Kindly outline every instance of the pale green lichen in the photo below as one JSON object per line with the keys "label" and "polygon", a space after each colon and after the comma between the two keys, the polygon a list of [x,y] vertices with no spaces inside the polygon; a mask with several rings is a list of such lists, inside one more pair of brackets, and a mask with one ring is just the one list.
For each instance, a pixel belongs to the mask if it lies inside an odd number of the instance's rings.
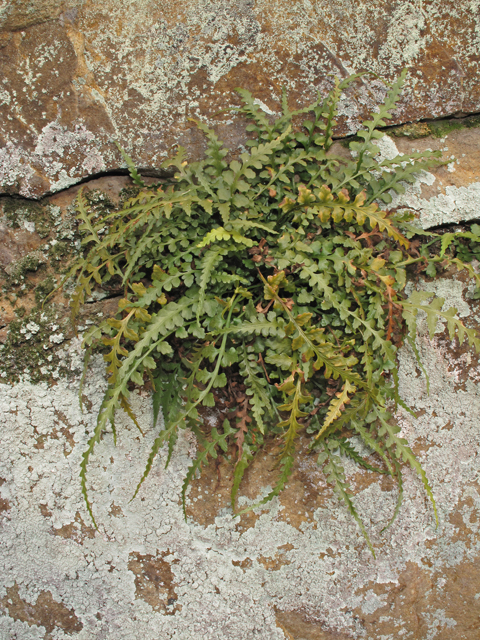
{"label": "pale green lichen", "polygon": [[51,380],[60,376],[67,376],[71,375],[68,365],[59,356],[55,347],[66,340],[66,335],[70,333],[66,320],[59,317],[52,306],[43,309],[36,307],[29,313],[10,323],[6,341],[0,348],[0,381],[12,383],[22,380],[27,380],[35,383],[44,380]]}

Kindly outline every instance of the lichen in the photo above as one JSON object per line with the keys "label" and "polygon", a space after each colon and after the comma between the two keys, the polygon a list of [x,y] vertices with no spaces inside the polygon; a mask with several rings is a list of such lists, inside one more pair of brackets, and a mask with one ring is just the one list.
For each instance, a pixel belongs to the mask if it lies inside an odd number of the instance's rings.
{"label": "lichen", "polygon": [[[405,607],[396,612],[397,593],[405,595],[418,588],[417,575],[436,585],[437,600],[422,600],[422,611],[414,603],[426,637],[433,639],[450,630],[455,618],[459,629],[462,622],[446,610],[451,569],[462,570],[464,563],[474,563],[480,552],[478,539],[479,491],[473,480],[480,471],[478,438],[479,386],[472,379],[460,390],[450,370],[452,360],[439,335],[433,342],[423,336],[417,341],[430,376],[431,394],[426,394],[425,379],[416,371],[414,354],[405,346],[400,353],[400,384],[415,412],[423,414],[416,420],[404,412],[398,416],[404,430],[415,444],[431,479],[440,514],[440,526],[436,530],[419,481],[407,471],[405,484],[406,504],[394,526],[380,536],[386,514],[396,500],[395,490],[374,483],[358,490],[358,500],[363,516],[371,521],[382,552],[373,563],[355,527],[318,476],[305,464],[301,476],[324,498],[324,506],[310,511],[299,529],[284,521],[282,498],[258,512],[254,526],[243,528],[227,507],[217,513],[208,527],[183,518],[177,495],[190,460],[191,441],[181,435],[168,471],[164,471],[165,449],[153,468],[151,481],[134,504],[129,502],[154,438],[150,397],[134,394],[131,402],[146,434],[139,447],[134,445],[139,433],[125,415],[119,415],[119,441],[116,449],[110,434],[99,445],[91,477],[94,490],[108,482],[109,492],[96,491],[95,510],[103,530],[92,535],[81,527],[88,519],[79,487],[78,465],[102,399],[105,383],[102,359],[95,359],[84,390],[92,405],[82,415],[77,402],[78,378],[51,386],[36,384],[0,385],[1,439],[0,476],[6,479],[0,492],[10,508],[2,513],[5,552],[0,558],[3,584],[0,588],[0,599],[17,583],[19,598],[34,607],[42,591],[48,591],[84,628],[70,638],[89,640],[113,637],[117,640],[197,640],[203,638],[210,640],[281,640],[288,637],[277,624],[275,611],[286,612],[282,628],[291,611],[303,611],[316,633],[343,632],[348,638],[393,640],[416,630]],[[34,640],[46,637],[42,623],[30,625],[7,614],[0,619],[0,636]],[[155,573],[140,573],[149,567],[132,566],[132,557],[159,566],[169,582],[154,589]],[[67,439],[60,430],[67,425],[74,447],[67,457],[63,454]],[[464,522],[462,532],[450,520],[454,513]],[[53,638],[65,638],[60,628],[53,631]],[[281,558],[273,567],[264,559]],[[387,622],[394,631],[380,631]],[[366,472],[351,476],[360,480]],[[373,615],[378,623],[368,623]]]}
{"label": "lichen", "polygon": [[[44,380],[52,381],[62,376],[67,378],[72,375],[71,364],[56,347],[65,341],[66,337],[72,333],[68,323],[68,318],[62,317],[55,310],[54,306],[50,305],[44,309],[35,306],[31,312],[10,323],[6,341],[0,348],[0,381],[12,383],[21,380],[36,382]],[[38,285],[34,296],[40,299],[53,283],[53,279],[47,279],[42,285]]]}
{"label": "lichen", "polygon": [[13,229],[24,228],[30,231],[35,231],[41,238],[45,238],[49,235],[54,222],[54,218],[50,209],[44,206],[39,202],[13,198],[3,198],[3,211],[6,219]]}
{"label": "lichen", "polygon": [[18,285],[23,283],[27,274],[36,272],[44,262],[43,257],[40,252],[32,252],[15,262],[13,264],[10,268],[10,276],[7,282],[7,286]]}

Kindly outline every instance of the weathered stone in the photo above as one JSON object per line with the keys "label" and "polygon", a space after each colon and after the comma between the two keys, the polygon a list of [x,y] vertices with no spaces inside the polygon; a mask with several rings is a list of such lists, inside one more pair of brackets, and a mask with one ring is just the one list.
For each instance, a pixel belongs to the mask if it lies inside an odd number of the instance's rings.
{"label": "weathered stone", "polygon": [[[102,360],[94,360],[83,391],[93,404],[81,414],[77,401],[79,376],[72,384],[59,379],[57,386],[21,384],[0,386],[1,438],[0,461],[3,483],[0,487],[3,552],[1,556],[0,637],[53,640],[63,632],[73,639],[156,640],[162,638],[229,640],[261,638],[267,640],[398,640],[476,640],[480,613],[478,560],[480,501],[478,439],[479,389],[480,373],[478,359],[466,346],[451,348],[441,329],[433,341],[421,334],[417,344],[430,377],[430,396],[408,347],[400,351],[400,391],[419,419],[401,411],[397,418],[431,480],[441,523],[436,530],[432,510],[418,478],[405,469],[405,501],[397,521],[382,534],[396,501],[396,487],[347,462],[346,473],[355,493],[357,506],[368,525],[378,556],[373,560],[355,524],[332,493],[311,456],[299,455],[291,483],[279,498],[262,510],[234,519],[227,505],[231,474],[224,460],[216,468],[209,467],[188,493],[186,523],[178,495],[195,447],[194,439],[182,433],[169,468],[164,470],[165,450],[161,451],[136,501],[129,502],[157,432],[151,426],[151,404],[148,394],[132,394],[133,406],[146,435],[141,441],[133,424],[119,411],[117,448],[106,433],[90,464],[89,481],[100,533],[90,527],[78,483],[78,465],[101,401],[104,377]],[[473,326],[480,326],[478,302],[467,302],[469,285],[454,274],[436,284],[451,304],[463,303],[466,320]],[[241,485],[242,505],[262,495],[271,482],[273,458],[269,449]],[[45,439],[38,448],[34,432]]]}
{"label": "weathered stone", "polygon": [[83,626],[74,613],[63,604],[58,602],[54,599],[49,591],[42,591],[34,604],[23,600],[19,595],[16,583],[13,587],[7,588],[7,595],[0,602],[0,610],[7,611],[9,615],[12,619],[24,622],[31,626],[43,626],[48,634],[44,637],[48,640],[51,638],[50,633],[56,628],[60,628],[70,634],[81,631]]}
{"label": "weathered stone", "polygon": [[[157,432],[151,427],[151,403],[147,390],[131,395],[134,409],[146,434],[143,440],[126,415],[118,414],[118,447],[113,447],[111,434],[105,434],[91,461],[88,478],[101,533],[92,528],[79,487],[78,472],[88,435],[93,429],[105,386],[103,362],[94,358],[83,388],[83,414],[77,402],[82,368],[79,343],[68,324],[68,302],[58,291],[53,298],[56,316],[41,320],[39,291],[50,276],[59,280],[64,263],[78,250],[72,204],[80,187],[76,185],[33,204],[22,198],[0,199],[0,284],[4,287],[0,305],[0,341],[7,343],[0,356],[0,375],[9,383],[0,385],[0,520],[3,546],[0,561],[0,638],[40,639],[189,640],[247,640],[259,637],[266,640],[398,640],[476,640],[480,623],[479,538],[480,502],[478,432],[480,361],[467,345],[451,345],[440,329],[434,340],[422,334],[417,344],[430,376],[431,395],[408,347],[400,351],[401,393],[419,417],[399,413],[399,423],[432,482],[441,520],[437,530],[420,481],[406,470],[404,504],[395,525],[381,534],[396,502],[396,483],[346,464],[347,474],[378,553],[373,560],[354,522],[334,497],[303,442],[288,489],[266,508],[233,518],[230,510],[231,464],[221,456],[193,482],[187,498],[187,523],[179,501],[181,485],[197,443],[188,433],[182,434],[168,470],[164,470],[165,451],[161,451],[137,499],[129,503]],[[379,143],[385,157],[417,149],[438,148],[451,163],[419,178],[391,206],[411,206],[424,228],[480,217],[480,128],[455,129],[448,121],[395,131]],[[427,285],[457,308],[470,326],[480,327],[480,302],[471,300],[472,284],[463,273],[449,273],[448,278]],[[275,480],[274,449],[267,445],[242,481],[240,506],[258,499]],[[83,185],[96,207],[110,208],[130,182],[125,176],[104,176]],[[31,20],[29,29],[58,28],[62,21],[28,13],[29,4],[11,3],[9,30],[23,20]],[[78,321],[82,332],[92,318],[115,312],[119,297],[111,291],[111,297],[86,304]],[[73,157],[64,155],[60,144],[57,156],[60,167],[69,167]],[[44,191],[47,187],[41,162],[37,168]],[[261,98],[273,107],[268,92]],[[200,150],[202,137],[192,138]],[[230,137],[241,140],[240,129]],[[148,148],[145,139],[137,149]]]}
{"label": "weathered stone", "polygon": [[[477,0],[418,2],[322,0],[291,3],[244,0],[226,3],[191,0],[180,5],[172,0],[91,1],[14,0],[0,7],[0,63],[3,75],[0,97],[0,186],[4,192],[36,197],[63,189],[92,174],[119,169],[124,164],[112,140],[117,139],[133,157],[137,165],[153,172],[175,144],[183,144],[193,158],[202,155],[204,141],[188,117],[212,121],[234,150],[246,138],[242,122],[230,126],[230,108],[239,104],[233,89],[239,86],[249,89],[269,110],[276,110],[283,85],[289,92],[291,106],[303,106],[331,86],[331,73],[342,77],[363,69],[391,82],[406,65],[410,70],[404,97],[391,121],[397,123],[480,110],[480,12]],[[373,76],[365,76],[341,104],[338,134],[352,132],[383,95],[383,84]]]}

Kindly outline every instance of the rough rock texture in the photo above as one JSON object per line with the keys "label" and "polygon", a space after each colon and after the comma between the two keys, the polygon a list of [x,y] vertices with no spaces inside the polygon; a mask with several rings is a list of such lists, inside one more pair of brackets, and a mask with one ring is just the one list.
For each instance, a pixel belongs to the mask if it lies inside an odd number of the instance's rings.
{"label": "rough rock texture", "polygon": [[[401,394],[419,418],[401,412],[397,419],[430,478],[439,511],[440,526],[436,530],[432,510],[419,480],[406,470],[405,501],[397,522],[381,535],[396,501],[397,487],[387,478],[379,479],[345,461],[361,515],[367,523],[378,557],[373,560],[355,523],[333,495],[311,456],[300,456],[287,490],[267,508],[233,519],[229,506],[231,470],[225,460],[208,468],[189,490],[186,523],[179,502],[182,481],[196,446],[194,438],[183,434],[167,472],[163,467],[165,451],[161,452],[136,501],[129,503],[154,438],[150,397],[144,391],[133,397],[134,409],[146,434],[143,440],[128,418],[119,411],[117,448],[108,433],[96,450],[88,475],[100,533],[91,526],[78,485],[79,463],[95,421],[105,383],[102,360],[93,360],[83,391],[84,414],[77,403],[82,364],[80,342],[69,334],[64,300],[55,297],[54,316],[30,315],[36,291],[77,246],[71,205],[78,186],[37,203],[7,198],[1,202],[5,243],[0,258],[9,293],[0,301],[5,345],[0,351],[0,375],[10,383],[0,385],[0,640],[197,640],[280,639],[309,640],[477,640],[480,621],[480,483],[478,416],[480,412],[480,360],[466,345],[450,344],[441,326],[432,342],[424,331],[416,343],[430,377],[430,395],[409,347],[399,353]],[[384,156],[419,148],[438,148],[455,161],[431,174],[426,173],[398,200],[415,208],[424,227],[478,217],[480,202],[479,128],[450,130],[447,122],[437,138],[386,137],[379,142]],[[456,307],[468,326],[480,327],[480,303],[471,299],[473,285],[461,272],[425,285]],[[241,502],[247,504],[265,493],[272,482],[272,452],[267,448],[243,480]],[[109,208],[129,182],[124,177],[106,177],[89,182],[92,204]],[[116,303],[115,298],[90,303],[81,327]],[[10,363],[15,365],[17,378],[13,381]]]}
{"label": "rough rock texture", "polygon": [[[178,0],[3,0],[0,4],[0,64],[3,76],[0,85],[0,186],[3,191],[36,197],[65,188],[92,174],[112,170],[124,165],[111,139],[118,139],[138,165],[154,171],[174,144],[181,143],[194,156],[201,155],[203,142],[188,117],[216,120],[219,131],[235,150],[245,137],[241,122],[227,129],[231,113],[225,110],[239,103],[233,91],[239,86],[249,89],[270,110],[276,111],[282,86],[289,90],[291,105],[303,105],[331,87],[331,74],[344,77],[355,71],[369,71],[388,81],[394,80],[405,65],[410,69],[405,96],[394,117],[395,123],[480,111],[480,5],[478,0],[445,0],[441,2],[410,0],[306,0],[300,1],[238,0],[234,1]],[[381,80],[367,75],[341,104],[338,134],[356,131],[360,117],[365,117],[385,92]]]}
{"label": "rough rock texture", "polygon": [[[404,504],[395,525],[381,534],[395,504],[398,488],[387,478],[377,478],[344,461],[378,555],[373,560],[355,523],[334,497],[311,456],[300,456],[287,490],[267,508],[234,519],[228,505],[232,471],[222,458],[190,486],[185,523],[179,497],[184,474],[196,449],[195,438],[183,433],[167,471],[162,450],[136,501],[129,503],[153,442],[151,398],[144,391],[133,396],[134,407],[146,435],[142,440],[128,417],[118,412],[119,446],[115,447],[109,433],[95,451],[88,476],[100,533],[92,527],[79,489],[79,464],[100,405],[105,381],[102,361],[93,360],[83,389],[84,413],[77,404],[83,355],[68,323],[68,301],[57,292],[43,310],[38,305],[60,280],[63,267],[80,248],[73,201],[83,179],[91,205],[107,211],[121,198],[130,181],[119,175],[92,177],[124,166],[112,139],[119,140],[146,174],[153,174],[174,144],[181,143],[193,157],[202,155],[203,138],[187,118],[209,120],[234,151],[245,139],[244,125],[226,109],[238,104],[234,87],[249,88],[267,112],[276,111],[282,85],[288,88],[291,106],[303,105],[331,87],[331,73],[341,77],[362,69],[391,82],[405,65],[410,68],[405,94],[391,122],[397,124],[480,111],[480,0],[385,0],[221,1],[199,0],[0,0],[0,194],[0,274],[0,611],[0,640],[359,640],[478,640],[480,624],[480,454],[479,450],[480,360],[466,345],[450,344],[441,326],[432,342],[424,332],[416,342],[430,377],[430,395],[410,349],[404,346],[399,355],[401,394],[419,418],[401,412],[397,418],[431,480],[439,511],[438,530],[420,481],[406,471]],[[460,118],[394,128],[379,144],[384,157],[428,148],[441,150],[450,164],[423,175],[390,205],[414,209],[423,228],[480,218],[480,131],[476,118]],[[337,135],[351,134],[385,92],[381,81],[367,75],[342,102]],[[456,306],[467,325],[480,327],[480,303],[471,299],[473,284],[461,273],[450,273],[447,278],[423,285]],[[267,446],[241,484],[244,505],[259,498],[272,483],[272,452]],[[79,330],[116,308],[118,291],[84,306]]]}
{"label": "rough rock texture", "polygon": [[[116,449],[108,434],[98,448],[88,474],[101,533],[90,528],[78,482],[78,464],[102,398],[103,364],[94,362],[84,392],[91,408],[82,415],[77,403],[78,377],[73,383],[4,385],[0,386],[2,532],[0,637],[7,639],[127,639],[232,640],[296,638],[395,640],[399,637],[418,640],[475,640],[480,614],[480,579],[476,568],[480,551],[479,525],[480,509],[478,415],[480,411],[480,371],[477,358],[465,348],[451,350],[441,331],[432,342],[424,334],[417,342],[430,377],[430,396],[426,394],[425,378],[416,371],[413,353],[405,348],[400,352],[401,393],[420,417],[416,421],[404,412],[397,416],[431,480],[439,509],[440,527],[435,529],[432,509],[416,476],[406,471],[405,502],[398,520],[381,536],[395,502],[397,488],[347,464],[347,473],[357,492],[357,504],[370,529],[379,556],[373,560],[353,520],[336,500],[310,457],[301,458],[287,491],[266,509],[239,520],[232,518],[226,495],[231,481],[224,465],[195,483],[189,496],[188,519],[185,523],[178,497],[182,481],[196,442],[182,436],[168,471],[163,470],[164,450],[156,461],[147,482],[134,503],[129,502],[154,437],[150,399],[147,394],[134,396],[134,408],[147,435],[142,441],[127,416],[119,415],[119,441]],[[437,291],[459,306],[466,320],[479,324],[478,308],[467,306],[468,284],[456,279],[437,281]],[[268,454],[249,475],[244,487],[245,503],[263,493],[269,482]]]}

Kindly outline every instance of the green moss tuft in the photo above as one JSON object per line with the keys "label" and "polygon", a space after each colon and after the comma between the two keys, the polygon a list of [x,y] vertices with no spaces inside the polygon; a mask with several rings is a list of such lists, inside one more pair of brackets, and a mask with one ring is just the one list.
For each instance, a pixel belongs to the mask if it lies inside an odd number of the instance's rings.
{"label": "green moss tuft", "polygon": [[388,134],[397,137],[407,137],[412,139],[416,139],[431,136],[435,138],[442,138],[455,131],[480,127],[480,115],[474,115],[464,118],[456,118],[436,120],[408,124],[392,128],[388,130]]}
{"label": "green moss tuft", "polygon": [[0,381],[12,384],[22,379],[37,383],[43,381],[51,381],[61,376],[67,377],[73,375],[64,356],[59,357],[58,352],[59,346],[64,342],[68,329],[65,320],[60,320],[53,307],[42,309],[35,307],[30,313],[10,323],[6,343],[0,346]]}

